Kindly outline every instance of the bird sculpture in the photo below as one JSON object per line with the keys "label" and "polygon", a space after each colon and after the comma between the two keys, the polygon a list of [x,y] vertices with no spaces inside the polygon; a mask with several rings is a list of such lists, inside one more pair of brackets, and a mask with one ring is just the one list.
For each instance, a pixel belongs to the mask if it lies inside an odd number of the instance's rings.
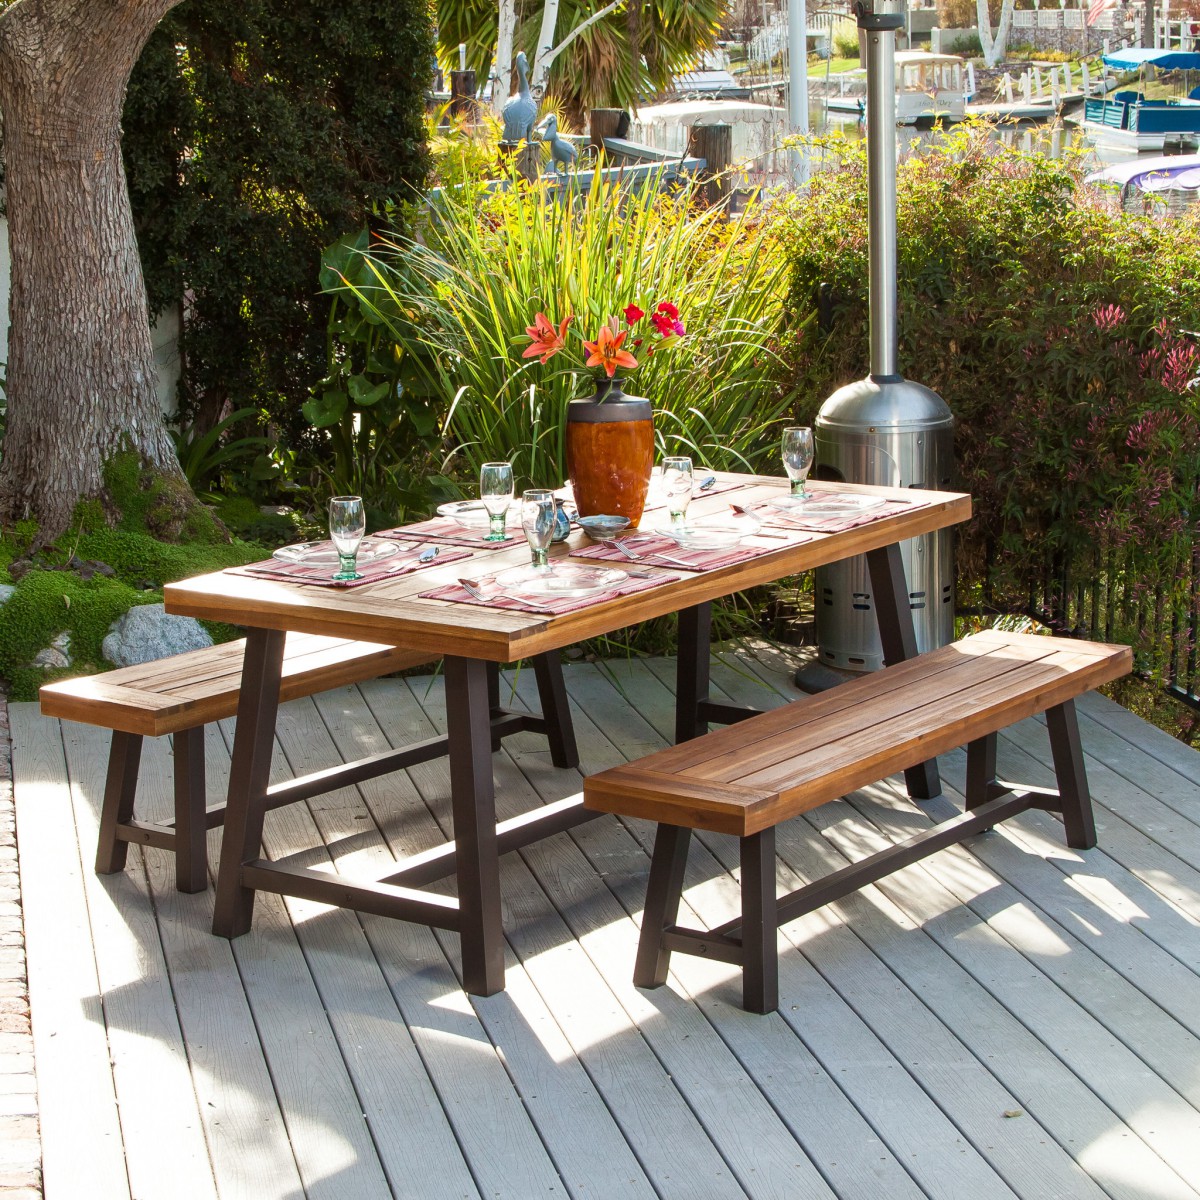
{"label": "bird sculpture", "polygon": [[549,144],[555,171],[569,171],[578,158],[578,151],[575,146],[558,134],[556,116],[552,112],[543,121],[538,130],[542,140]]}
{"label": "bird sculpture", "polygon": [[528,67],[526,55],[522,50],[516,57],[516,68],[518,76],[518,90],[508,98],[501,110],[503,125],[502,142],[514,145],[523,140],[530,141],[537,116],[537,104],[531,93],[528,80]]}

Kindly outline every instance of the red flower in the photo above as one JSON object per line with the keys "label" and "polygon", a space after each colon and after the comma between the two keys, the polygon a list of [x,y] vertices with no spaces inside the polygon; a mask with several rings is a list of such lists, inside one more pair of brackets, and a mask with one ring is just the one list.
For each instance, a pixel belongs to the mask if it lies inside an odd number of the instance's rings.
{"label": "red flower", "polygon": [[669,302],[662,302],[657,307],[656,312],[664,314],[669,317],[673,321],[679,317],[679,312],[676,306]]}
{"label": "red flower", "polygon": [[656,312],[652,315],[651,319],[660,336],[665,339],[671,337],[675,332],[675,319],[667,314],[660,312]]}
{"label": "red flower", "polygon": [[630,304],[625,308],[624,313],[625,320],[628,325],[632,325],[643,318],[646,314],[635,304]]}
{"label": "red flower", "polygon": [[590,356],[584,364],[589,367],[602,366],[610,379],[619,367],[632,370],[638,366],[636,358],[629,352],[621,349],[622,343],[627,335],[625,330],[615,335],[606,325],[601,327],[596,342],[584,342],[584,347]]}
{"label": "red flower", "polygon": [[535,325],[526,328],[526,332],[532,340],[532,344],[523,351],[522,358],[538,357],[543,364],[566,346],[566,331],[574,316],[567,316],[557,330],[545,314],[538,312],[535,317]]}

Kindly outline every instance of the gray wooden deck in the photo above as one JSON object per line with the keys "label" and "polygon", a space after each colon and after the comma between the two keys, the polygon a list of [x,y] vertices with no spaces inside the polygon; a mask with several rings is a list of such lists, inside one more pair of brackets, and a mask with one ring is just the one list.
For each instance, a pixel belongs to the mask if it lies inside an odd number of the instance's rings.
{"label": "gray wooden deck", "polygon": [[[505,860],[508,990],[490,999],[468,999],[457,986],[455,937],[262,894],[252,933],[231,943],[208,934],[212,895],[178,895],[165,854],[132,850],[126,873],[101,879],[91,869],[107,745],[104,732],[42,719],[33,705],[13,705],[14,773],[47,1198],[51,1199],[484,1197],[691,1198],[1117,1197],[1138,1200],[1200,1196],[1200,756],[1099,697],[1080,705],[1102,846],[1083,855],[1065,848],[1053,817],[1029,815],[786,927],[778,1015],[743,1014],[735,969],[678,955],[670,987],[641,993],[630,982],[651,829],[605,817]],[[266,848],[275,855],[313,844],[312,863],[375,864],[441,841],[448,828],[448,775],[442,763],[270,815]],[[384,681],[289,705],[278,736],[281,774],[408,740],[442,723],[439,681]],[[585,772],[661,747],[671,728],[672,662],[567,667]],[[779,884],[793,886],[928,823],[892,782],[862,791],[780,831]],[[502,816],[578,791],[580,774],[553,769],[540,739],[522,734],[496,758]],[[734,841],[712,837],[693,849],[685,901],[700,923],[722,922],[737,903]],[[1031,720],[1001,741],[1002,775],[1051,783],[1043,727]],[[728,696],[765,706],[789,693],[785,675],[727,660],[714,676]],[[142,803],[167,804],[170,746],[147,745]],[[961,799],[963,752],[942,759],[947,796],[924,806],[934,818]],[[210,729],[212,789],[223,788],[231,730]],[[530,672],[515,680],[519,701],[531,694]]]}

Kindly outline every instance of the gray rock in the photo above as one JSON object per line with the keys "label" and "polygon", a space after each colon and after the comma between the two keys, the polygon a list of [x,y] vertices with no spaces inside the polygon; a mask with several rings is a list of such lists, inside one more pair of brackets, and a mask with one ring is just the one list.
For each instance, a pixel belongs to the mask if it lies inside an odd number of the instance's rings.
{"label": "gray rock", "polygon": [[48,670],[69,667],[71,662],[67,654],[53,645],[40,650],[35,656],[32,665]]}
{"label": "gray rock", "polygon": [[0,585],[0,606],[8,601],[16,591],[15,586],[11,585]]}
{"label": "gray rock", "polygon": [[161,604],[135,606],[111,626],[102,644],[104,658],[118,666],[129,666],[212,645],[212,638],[194,618],[168,615]]}

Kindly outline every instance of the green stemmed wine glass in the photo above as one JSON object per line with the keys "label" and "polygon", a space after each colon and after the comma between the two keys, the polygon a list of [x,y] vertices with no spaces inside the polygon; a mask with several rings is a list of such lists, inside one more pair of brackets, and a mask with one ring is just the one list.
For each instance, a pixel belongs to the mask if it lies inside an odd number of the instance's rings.
{"label": "green stemmed wine glass", "polygon": [[366,518],[362,498],[358,496],[337,496],[330,499],[329,526],[330,536],[339,557],[339,568],[332,578],[336,581],[345,582],[363,578],[357,570],[357,553],[366,529]]}
{"label": "green stemmed wine glass", "polygon": [[501,541],[506,539],[505,518],[513,499],[513,474],[511,464],[507,462],[489,462],[482,465],[480,479],[480,497],[489,516],[490,528],[485,541]]}

